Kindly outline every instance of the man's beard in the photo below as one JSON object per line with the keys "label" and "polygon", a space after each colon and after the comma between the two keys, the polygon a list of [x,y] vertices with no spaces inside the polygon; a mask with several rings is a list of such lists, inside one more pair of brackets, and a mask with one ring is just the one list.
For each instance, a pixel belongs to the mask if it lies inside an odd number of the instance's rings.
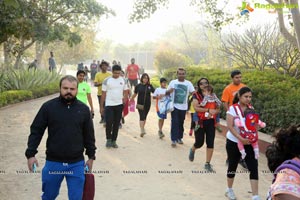
{"label": "man's beard", "polygon": [[68,93],[64,95],[60,94],[61,98],[67,103],[70,103],[74,101],[76,97],[71,94],[72,93]]}

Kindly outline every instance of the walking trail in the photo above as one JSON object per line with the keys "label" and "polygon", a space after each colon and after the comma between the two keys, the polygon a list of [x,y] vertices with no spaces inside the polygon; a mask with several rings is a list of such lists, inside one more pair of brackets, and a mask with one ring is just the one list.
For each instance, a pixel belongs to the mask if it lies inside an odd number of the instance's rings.
{"label": "walking trail", "polygon": [[[138,112],[130,113],[125,119],[125,123],[119,132],[118,141],[119,149],[105,149],[105,130],[100,122],[98,101],[96,96],[97,88],[92,87],[92,94],[96,114],[94,120],[97,151],[93,169],[95,176],[96,191],[95,199],[122,200],[200,200],[222,200],[227,199],[224,195],[226,184],[226,160],[225,139],[223,135],[216,133],[215,148],[212,163],[216,173],[208,173],[204,170],[205,156],[205,145],[200,149],[196,151],[194,163],[188,160],[188,152],[195,139],[187,134],[191,118],[186,117],[185,126],[184,144],[172,149],[170,143],[170,114],[165,122],[163,131],[167,136],[163,139],[159,139],[157,132],[157,117],[153,103],[147,120],[146,129],[147,134],[142,139],[139,135]],[[36,156],[39,162],[38,172],[34,174],[28,172],[26,159],[24,155],[31,123],[41,105],[46,101],[59,95],[55,94],[50,96],[5,107],[0,109],[0,142],[0,199],[7,200],[35,200],[40,199],[41,191],[41,169],[45,162],[45,147],[47,132],[46,131]],[[249,173],[239,166],[234,185],[235,192],[239,200],[251,200]],[[273,175],[268,172],[266,157],[261,153],[259,159],[259,194],[264,200]],[[67,200],[67,187],[64,179],[58,200]]]}

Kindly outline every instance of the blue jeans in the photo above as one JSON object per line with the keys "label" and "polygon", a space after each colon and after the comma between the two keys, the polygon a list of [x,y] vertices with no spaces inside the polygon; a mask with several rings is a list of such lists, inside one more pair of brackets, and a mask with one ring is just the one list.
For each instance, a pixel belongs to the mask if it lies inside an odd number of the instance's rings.
{"label": "blue jeans", "polygon": [[119,125],[122,117],[123,108],[123,104],[119,105],[113,106],[106,106],[105,109],[106,127],[106,139],[111,139],[112,141],[116,141],[117,139],[119,129]]}
{"label": "blue jeans", "polygon": [[68,190],[68,200],[82,200],[83,190],[85,178],[84,171],[84,161],[80,161],[75,163],[67,163],[55,162],[46,160],[45,166],[42,171],[42,193],[43,191],[42,198],[44,200],[54,200],[58,196],[60,187],[62,182],[65,177],[66,179]]}
{"label": "blue jeans", "polygon": [[174,107],[174,109],[171,113],[171,139],[172,141],[176,141],[183,138],[184,127],[184,123],[186,112],[186,110],[180,110]]}

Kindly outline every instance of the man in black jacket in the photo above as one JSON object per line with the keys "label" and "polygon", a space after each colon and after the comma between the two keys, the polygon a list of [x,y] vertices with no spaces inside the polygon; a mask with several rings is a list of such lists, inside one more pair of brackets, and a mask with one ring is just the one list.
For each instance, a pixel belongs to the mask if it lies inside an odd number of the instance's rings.
{"label": "man in black jacket", "polygon": [[[30,171],[34,171],[35,166],[38,166],[38,162],[35,156],[38,147],[42,139],[45,129],[48,128],[48,136],[46,146],[46,162],[42,172],[42,199],[55,199],[58,195],[62,180],[66,177],[69,199],[76,200],[82,199],[84,183],[84,167],[88,166],[89,170],[92,171],[93,160],[95,160],[95,142],[94,129],[90,111],[88,107],[76,99],[77,89],[78,83],[75,77],[68,75],[60,79],[60,96],[44,103],[37,114],[30,128],[30,134],[28,140],[28,147],[25,153],[28,160],[28,167]],[[83,154],[84,150],[89,159],[85,163]]]}

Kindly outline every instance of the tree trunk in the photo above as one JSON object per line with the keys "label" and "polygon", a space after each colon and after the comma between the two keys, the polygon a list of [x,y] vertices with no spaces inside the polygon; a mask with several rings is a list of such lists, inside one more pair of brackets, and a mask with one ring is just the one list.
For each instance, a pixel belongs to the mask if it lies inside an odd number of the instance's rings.
{"label": "tree trunk", "polygon": [[22,52],[20,51],[19,51],[16,57],[15,63],[14,66],[15,69],[19,69],[21,60],[21,58],[23,54],[23,50]]}
{"label": "tree trunk", "polygon": [[[284,25],[283,10],[282,8],[277,8],[276,11],[277,11],[279,26],[280,31],[284,38],[288,40],[288,41],[296,47],[299,45],[297,45],[297,41],[296,37],[295,37],[291,34],[289,32],[286,28],[285,23]],[[269,3],[273,5],[276,3],[272,0],[265,0]],[[283,0],[278,0],[278,3],[281,4],[283,3]],[[298,4],[298,0],[294,0],[297,2]],[[293,16],[293,11],[292,14]],[[299,10],[298,11],[299,13]]]}
{"label": "tree trunk", "polygon": [[36,57],[38,64],[38,68],[43,69],[41,68],[46,68],[44,69],[48,68],[44,65],[44,66],[42,65],[44,50],[45,52],[45,46],[43,42],[38,42],[38,41],[35,43]]}
{"label": "tree trunk", "polygon": [[298,0],[291,0],[288,2],[292,5],[298,5],[297,8],[292,8],[291,10],[292,18],[293,22],[296,35],[297,41],[297,46],[299,50],[300,48],[300,19],[299,21],[300,17],[300,14],[298,6],[299,6],[298,4]]}
{"label": "tree trunk", "polygon": [[18,50],[15,63],[14,66],[15,69],[19,69],[21,61],[21,59],[25,51],[26,50],[30,47],[35,43],[35,40],[33,40],[27,44],[25,46],[25,39],[21,39],[20,44],[20,48]]}
{"label": "tree trunk", "polygon": [[6,69],[12,62],[11,50],[10,45],[11,47],[10,42],[9,40],[3,43],[4,59],[4,65]]}

